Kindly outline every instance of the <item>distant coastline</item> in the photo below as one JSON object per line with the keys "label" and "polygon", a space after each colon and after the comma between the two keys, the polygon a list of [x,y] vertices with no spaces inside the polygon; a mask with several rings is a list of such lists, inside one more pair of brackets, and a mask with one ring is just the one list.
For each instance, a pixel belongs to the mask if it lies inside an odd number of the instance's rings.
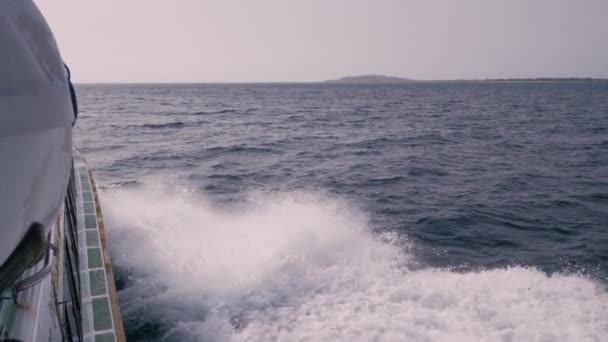
{"label": "distant coastline", "polygon": [[562,82],[567,81],[579,81],[577,82],[583,81],[606,80],[604,79],[594,79],[590,77],[576,77],[560,78],[542,77],[540,78],[506,78],[488,79],[484,79],[484,81],[505,82],[551,82],[558,81]]}
{"label": "distant coastline", "polygon": [[404,83],[415,82],[415,80],[391,76],[377,75],[372,74],[370,75],[366,75],[348,76],[333,80],[328,80],[324,82],[328,83],[353,84],[385,84]]}
{"label": "distant coastline", "polygon": [[607,79],[603,79],[588,77],[549,77],[527,78],[497,78],[479,79],[429,80],[417,80],[392,76],[371,74],[369,75],[363,75],[347,76],[332,80],[323,81],[324,83],[341,84],[392,84],[401,83],[424,82],[578,82],[601,81],[607,81]]}
{"label": "distant coastline", "polygon": [[553,82],[608,82],[608,78],[576,77],[550,77],[528,78],[498,78],[476,79],[436,79],[432,80],[412,79],[380,75],[361,75],[359,76],[348,76],[333,80],[317,81],[246,81],[240,82],[236,81],[218,82],[192,81],[162,81],[156,82],[152,81],[146,82],[74,82],[78,86],[97,86],[112,85],[125,86],[148,85],[184,85],[207,84],[287,84],[314,84],[318,83],[333,84],[397,84],[420,83],[453,83],[457,82],[470,83],[493,82],[528,82],[532,83]]}

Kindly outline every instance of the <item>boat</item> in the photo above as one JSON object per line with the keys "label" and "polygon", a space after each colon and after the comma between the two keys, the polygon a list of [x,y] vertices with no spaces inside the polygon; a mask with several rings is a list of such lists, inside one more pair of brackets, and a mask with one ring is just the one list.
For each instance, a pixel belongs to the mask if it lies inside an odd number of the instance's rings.
{"label": "boat", "polygon": [[31,0],[0,1],[0,315],[0,341],[125,341],[125,337],[100,204],[94,177],[84,158],[72,146],[72,128],[78,113],[76,95],[70,79],[69,71],[63,62],[53,35],[43,16]]}

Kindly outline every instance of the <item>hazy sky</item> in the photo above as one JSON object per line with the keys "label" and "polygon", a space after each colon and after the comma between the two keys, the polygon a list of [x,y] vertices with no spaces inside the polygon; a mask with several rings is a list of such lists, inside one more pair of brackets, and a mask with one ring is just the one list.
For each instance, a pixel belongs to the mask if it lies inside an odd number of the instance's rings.
{"label": "hazy sky", "polygon": [[417,79],[446,79],[512,77],[571,76],[608,77],[608,0],[291,0],[35,0],[54,32],[63,55],[78,82],[150,82],[316,81],[356,74],[386,74]]}

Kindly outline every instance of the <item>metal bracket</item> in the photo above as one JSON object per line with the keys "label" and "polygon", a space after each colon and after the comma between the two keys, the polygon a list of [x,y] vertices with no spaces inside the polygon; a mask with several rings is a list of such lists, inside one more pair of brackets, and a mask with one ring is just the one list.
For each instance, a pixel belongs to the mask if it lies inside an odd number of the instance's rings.
{"label": "metal bracket", "polygon": [[46,250],[44,267],[39,271],[32,275],[16,283],[13,288],[16,294],[31,287],[36,285],[41,282],[52,272],[54,264],[55,259],[55,255],[57,252],[57,247],[50,243],[47,243]]}

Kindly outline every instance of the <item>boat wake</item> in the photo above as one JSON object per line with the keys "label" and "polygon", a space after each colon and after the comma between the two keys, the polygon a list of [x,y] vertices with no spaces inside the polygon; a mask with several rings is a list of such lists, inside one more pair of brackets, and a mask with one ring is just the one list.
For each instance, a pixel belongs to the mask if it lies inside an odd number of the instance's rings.
{"label": "boat wake", "polygon": [[603,341],[608,339],[608,292],[599,284],[583,276],[555,274],[551,276],[534,269],[518,267],[463,273],[442,269],[411,268],[413,257],[408,253],[407,242],[403,237],[387,235],[379,236],[371,232],[365,215],[342,199],[318,193],[296,192],[251,195],[246,203],[230,210],[216,208],[201,196],[191,192],[146,185],[135,189],[108,190],[102,196],[115,266],[123,279],[119,281],[122,309],[129,340],[206,341],[374,341]]}

